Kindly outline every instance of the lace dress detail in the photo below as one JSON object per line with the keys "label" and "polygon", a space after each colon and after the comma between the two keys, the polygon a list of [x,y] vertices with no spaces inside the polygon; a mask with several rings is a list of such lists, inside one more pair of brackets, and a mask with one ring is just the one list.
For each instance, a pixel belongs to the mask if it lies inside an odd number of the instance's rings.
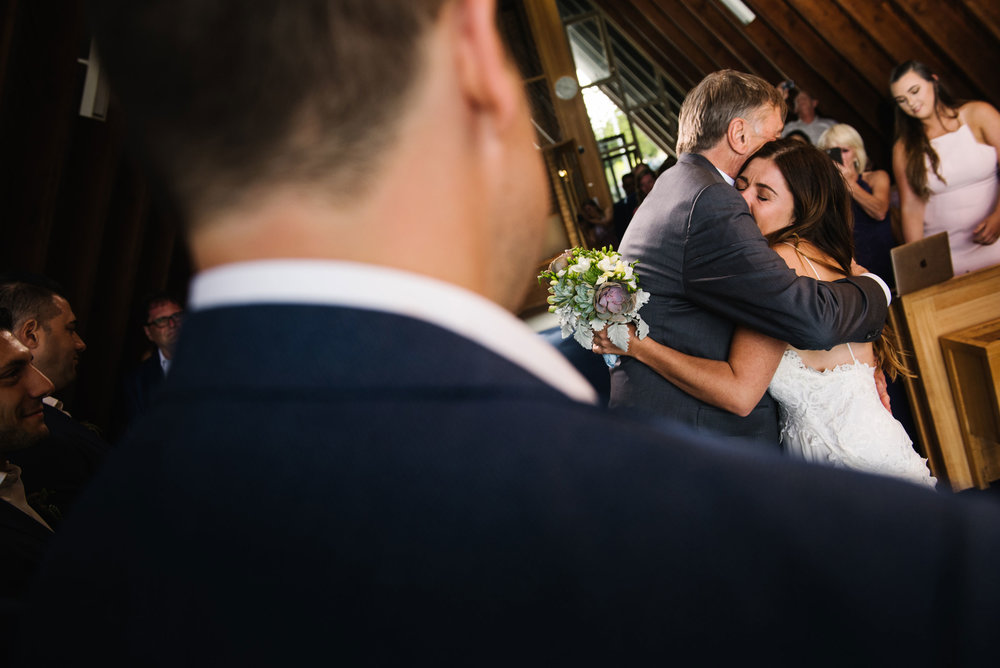
{"label": "lace dress detail", "polygon": [[853,361],[822,371],[806,366],[795,348],[786,349],[770,384],[769,391],[779,405],[782,446],[790,455],[811,462],[896,477],[933,488],[937,480],[930,475],[926,462],[913,448],[905,429],[882,405],[874,380],[872,367],[857,360],[849,343],[847,347]]}

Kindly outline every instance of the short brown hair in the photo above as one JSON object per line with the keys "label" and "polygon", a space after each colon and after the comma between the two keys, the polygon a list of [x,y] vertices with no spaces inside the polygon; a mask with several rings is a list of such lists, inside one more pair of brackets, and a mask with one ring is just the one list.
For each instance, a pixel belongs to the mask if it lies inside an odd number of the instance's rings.
{"label": "short brown hair", "polygon": [[687,95],[681,107],[676,152],[702,152],[715,146],[725,135],[731,121],[737,118],[744,118],[755,121],[761,107],[777,108],[783,118],[786,111],[786,105],[776,87],[757,76],[728,69],[709,74]]}
{"label": "short brown hair", "polygon": [[420,54],[421,38],[446,0],[252,0],[95,0],[90,3],[99,53],[134,130],[138,131],[142,155],[187,212],[227,207],[250,188],[261,183],[322,182],[332,196],[357,194],[392,140],[423,59]]}
{"label": "short brown hair", "polygon": [[0,308],[4,308],[10,313],[12,320],[12,327],[16,328],[29,319],[35,319],[43,329],[48,331],[50,321],[61,313],[55,297],[64,297],[64,291],[59,285],[46,276],[30,274],[11,273],[0,276]]}

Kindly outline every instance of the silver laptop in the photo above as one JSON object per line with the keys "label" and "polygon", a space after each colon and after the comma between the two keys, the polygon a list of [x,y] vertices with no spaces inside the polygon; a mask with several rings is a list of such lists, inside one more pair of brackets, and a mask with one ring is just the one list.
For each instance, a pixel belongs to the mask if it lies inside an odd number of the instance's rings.
{"label": "silver laptop", "polygon": [[900,296],[917,291],[952,278],[954,274],[952,265],[947,231],[937,234],[891,249],[891,257],[896,287],[896,294]]}

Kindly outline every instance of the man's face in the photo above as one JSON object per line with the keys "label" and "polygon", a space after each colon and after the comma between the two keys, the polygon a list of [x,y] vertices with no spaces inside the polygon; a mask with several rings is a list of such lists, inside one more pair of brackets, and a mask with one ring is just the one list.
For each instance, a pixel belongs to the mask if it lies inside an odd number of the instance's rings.
{"label": "man's face", "polygon": [[650,172],[644,172],[639,180],[639,189],[643,196],[648,196],[652,189],[655,183],[655,176]]}
{"label": "man's face", "polygon": [[5,452],[27,447],[48,433],[44,420],[41,398],[53,391],[53,384],[32,363],[32,356],[29,350],[8,331],[0,331],[0,451]]}
{"label": "man's face", "polygon": [[38,334],[39,345],[34,351],[35,366],[51,380],[57,390],[61,390],[70,384],[76,377],[79,355],[87,348],[77,332],[77,320],[68,302],[63,297],[55,296],[53,301],[59,310],[58,314],[46,323],[39,323]]}
{"label": "man's face", "polygon": [[749,149],[747,155],[751,154],[768,142],[779,138],[783,127],[783,120],[777,107],[767,106],[759,111],[754,117],[750,124],[748,135]]}
{"label": "man's face", "polygon": [[814,114],[818,101],[806,92],[800,90],[794,102],[794,109],[799,118],[809,122]]}
{"label": "man's face", "polygon": [[144,329],[147,338],[156,345],[168,359],[171,357],[179,335],[183,311],[179,305],[171,301],[156,302],[150,307]]}

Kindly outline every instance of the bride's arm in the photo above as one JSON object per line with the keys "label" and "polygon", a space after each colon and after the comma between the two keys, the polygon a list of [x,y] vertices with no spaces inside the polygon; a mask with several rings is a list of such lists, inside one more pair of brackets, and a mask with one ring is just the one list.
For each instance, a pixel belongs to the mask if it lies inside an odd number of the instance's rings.
{"label": "bride's arm", "polygon": [[593,352],[629,355],[648,366],[685,392],[705,402],[741,416],[747,416],[759,402],[770,382],[787,344],[750,329],[740,327],[735,330],[727,361],[700,358],[683,353],[648,338],[639,340],[635,335],[634,327],[630,325],[630,336],[627,353],[622,351],[611,343],[605,331],[594,333]]}

